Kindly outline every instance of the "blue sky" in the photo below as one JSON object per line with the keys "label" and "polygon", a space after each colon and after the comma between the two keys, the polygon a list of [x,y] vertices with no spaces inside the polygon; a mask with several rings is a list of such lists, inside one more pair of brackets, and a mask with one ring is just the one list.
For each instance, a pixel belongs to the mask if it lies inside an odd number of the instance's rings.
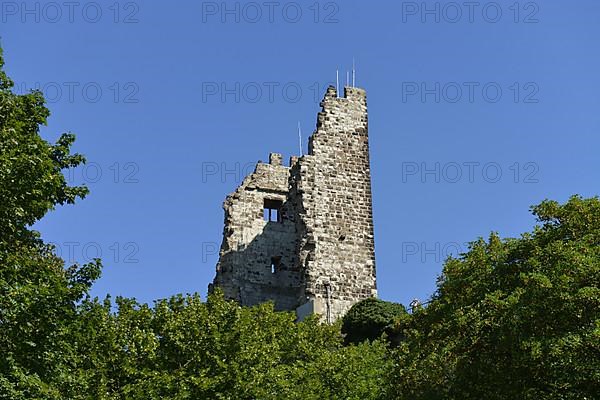
{"label": "blue sky", "polygon": [[406,304],[413,298],[425,299],[432,294],[446,254],[466,249],[465,243],[495,231],[507,238],[531,229],[535,221],[528,208],[546,198],[564,201],[574,194],[597,196],[600,174],[599,25],[600,3],[596,1],[478,2],[364,2],[339,0],[331,2],[154,2],[2,2],[0,31],[8,70],[22,92],[39,85],[48,96],[52,116],[41,134],[52,142],[65,130],[77,133],[76,151],[86,154],[89,165],[68,175],[71,183],[87,182],[92,194],[78,205],[59,208],[36,226],[47,240],[57,244],[64,259],[81,262],[101,254],[106,268],[93,290],[93,295],[125,295],[147,303],[176,293],[199,292],[204,295],[214,275],[223,222],[222,202],[258,160],[267,160],[269,152],[282,152],[286,158],[299,152],[296,128],[299,121],[305,137],[314,130],[319,99],[339,68],[342,83],[355,58],[357,86],[366,88],[368,96],[378,285],[381,298]]}

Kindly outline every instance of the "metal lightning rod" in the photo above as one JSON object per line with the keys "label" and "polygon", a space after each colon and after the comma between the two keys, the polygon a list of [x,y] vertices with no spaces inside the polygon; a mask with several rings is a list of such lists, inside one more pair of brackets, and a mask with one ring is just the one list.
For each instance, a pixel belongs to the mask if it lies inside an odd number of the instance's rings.
{"label": "metal lightning rod", "polygon": [[300,156],[303,156],[302,136],[301,133],[300,120],[299,122],[298,120],[298,130],[299,144]]}

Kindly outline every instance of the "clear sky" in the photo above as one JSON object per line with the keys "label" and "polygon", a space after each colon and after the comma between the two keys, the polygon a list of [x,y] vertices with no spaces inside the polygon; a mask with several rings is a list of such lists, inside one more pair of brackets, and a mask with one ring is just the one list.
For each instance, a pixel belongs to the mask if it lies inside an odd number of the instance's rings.
{"label": "clear sky", "polygon": [[60,207],[36,226],[48,241],[57,243],[64,259],[81,262],[101,254],[106,268],[92,293],[130,296],[145,302],[179,293],[199,292],[204,296],[214,275],[223,226],[222,202],[258,160],[268,160],[268,152],[282,152],[285,159],[299,152],[297,124],[301,124],[306,152],[306,136],[314,130],[319,99],[339,68],[341,85],[355,58],[357,86],[365,88],[368,94],[377,269],[380,298],[407,304],[413,298],[425,299],[432,294],[446,254],[465,250],[465,243],[496,230],[503,237],[513,237],[532,228],[535,221],[528,208],[546,198],[564,201],[571,195],[597,196],[600,179],[600,51],[600,4],[597,0],[517,2],[339,1],[208,2],[198,1],[46,2],[1,2],[0,29],[8,71],[22,92],[39,85],[47,95],[52,115],[42,135],[53,142],[62,131],[77,133],[76,151],[86,154],[89,166],[69,174],[70,183],[87,182],[92,194],[75,206]]}

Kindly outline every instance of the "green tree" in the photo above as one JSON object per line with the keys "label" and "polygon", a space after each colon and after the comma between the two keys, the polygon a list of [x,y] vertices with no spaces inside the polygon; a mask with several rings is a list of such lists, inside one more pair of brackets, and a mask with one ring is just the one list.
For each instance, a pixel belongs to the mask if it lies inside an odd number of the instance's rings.
{"label": "green tree", "polygon": [[275,312],[271,303],[250,307],[240,307],[237,303],[225,300],[220,293],[214,293],[203,303],[197,295],[175,297],[157,302],[153,310],[131,303],[119,304],[119,311],[114,317],[119,344],[111,350],[118,355],[109,357],[118,361],[118,370],[104,369],[108,374],[99,381],[119,383],[109,388],[125,399],[192,399],[201,398],[224,399],[380,399],[383,377],[381,372],[392,365],[385,355],[386,348],[383,343],[366,344],[359,347],[344,347],[338,327],[321,324],[315,316],[297,324],[294,313]]}
{"label": "green tree", "polygon": [[402,399],[595,399],[600,392],[600,202],[598,198],[585,199],[573,197],[563,206],[554,201],[545,201],[531,209],[541,223],[530,233],[523,234],[519,239],[501,240],[495,233],[486,241],[479,239],[471,244],[468,252],[460,258],[451,258],[446,263],[438,284],[438,290],[429,306],[418,311],[410,318],[398,322],[396,329],[401,331],[405,339],[398,349],[398,365],[393,376],[394,389],[390,396]]}
{"label": "green tree", "polygon": [[57,205],[71,203],[87,194],[86,187],[69,187],[62,172],[65,168],[75,167],[85,161],[81,155],[70,153],[70,147],[74,140],[73,134],[63,134],[54,146],[39,136],[39,127],[46,123],[49,113],[41,93],[36,91],[21,96],[12,92],[13,83],[3,71],[4,62],[0,48],[0,397],[15,399],[46,399],[59,398],[57,384],[71,385],[67,367],[71,361],[71,341],[69,327],[76,317],[76,302],[83,297],[100,271],[99,262],[64,269],[64,262],[54,254],[52,246],[45,244],[31,226]]}
{"label": "green tree", "polygon": [[367,298],[353,305],[343,318],[341,330],[345,337],[346,343],[359,343],[366,340],[374,340],[380,338],[392,324],[394,320],[402,315],[407,314],[405,307],[401,304],[389,302],[374,298]]}

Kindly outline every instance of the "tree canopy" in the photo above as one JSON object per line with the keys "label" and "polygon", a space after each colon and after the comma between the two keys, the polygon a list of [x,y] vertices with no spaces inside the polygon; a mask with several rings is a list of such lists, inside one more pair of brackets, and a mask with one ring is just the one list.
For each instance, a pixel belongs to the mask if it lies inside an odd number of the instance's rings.
{"label": "tree canopy", "polygon": [[353,305],[343,318],[342,322],[341,331],[345,336],[346,343],[359,343],[368,340],[380,339],[385,332],[392,327],[393,321],[407,314],[405,307],[400,304],[389,302],[374,298],[368,298]]}
{"label": "tree canopy", "polygon": [[428,306],[417,311],[410,320],[398,321],[396,328],[405,338],[399,349],[398,367],[393,378],[399,399],[505,399],[512,398],[535,399],[595,399],[600,392],[600,203],[598,198],[585,199],[575,196],[562,205],[554,201],[545,201],[531,209],[541,225],[517,239],[501,239],[493,233],[487,241],[480,239],[471,243],[469,251],[461,257],[447,260],[439,280],[438,290]]}
{"label": "tree canopy", "polygon": [[64,268],[64,262],[54,254],[53,247],[44,243],[31,226],[57,205],[71,203],[87,194],[87,188],[69,186],[61,170],[77,166],[85,161],[81,155],[69,153],[74,139],[73,134],[63,134],[55,145],[40,138],[39,127],[46,123],[49,112],[39,91],[18,95],[12,92],[13,83],[3,70],[4,63],[0,49],[0,396],[4,398],[54,398],[53,382],[68,374],[68,367],[73,357],[70,334],[70,328],[77,317],[75,302],[82,299],[100,272],[100,262],[96,261],[83,266],[75,265]]}

